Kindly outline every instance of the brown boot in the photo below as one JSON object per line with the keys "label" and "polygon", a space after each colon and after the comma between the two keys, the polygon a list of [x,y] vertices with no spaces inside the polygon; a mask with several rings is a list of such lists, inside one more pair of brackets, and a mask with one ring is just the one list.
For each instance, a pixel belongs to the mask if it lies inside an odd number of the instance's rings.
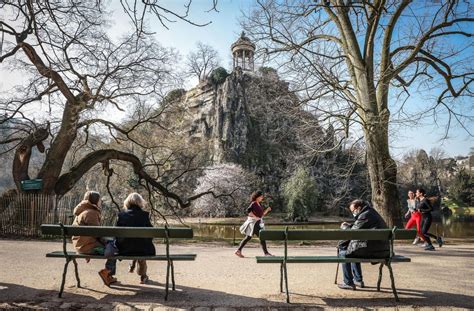
{"label": "brown boot", "polygon": [[110,286],[110,284],[117,282],[117,279],[115,278],[111,275],[111,271],[107,269],[103,269],[98,272],[98,273],[101,278],[103,282],[106,286]]}

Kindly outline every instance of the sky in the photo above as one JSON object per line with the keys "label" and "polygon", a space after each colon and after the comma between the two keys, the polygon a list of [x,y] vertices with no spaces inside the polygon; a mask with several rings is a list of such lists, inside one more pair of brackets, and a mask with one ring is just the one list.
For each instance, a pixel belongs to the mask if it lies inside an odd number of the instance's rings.
{"label": "sky", "polygon": [[[198,23],[212,23],[204,27],[197,27],[179,20],[174,23],[167,23],[168,29],[163,27],[156,18],[150,20],[149,28],[155,32],[155,38],[164,46],[176,48],[183,57],[195,48],[196,43],[200,41],[213,46],[219,53],[224,68],[231,69],[231,58],[230,45],[237,40],[242,30],[239,24],[239,19],[242,15],[242,11],[248,12],[253,4],[254,0],[218,0],[218,12],[210,11],[212,0],[193,0],[189,16],[192,21]],[[391,154],[396,159],[401,159],[404,154],[416,149],[423,149],[428,152],[433,148],[442,148],[448,156],[468,155],[474,145],[474,139],[464,130],[456,126],[450,130],[448,139],[442,139],[445,135],[443,116],[439,117],[437,125],[431,115],[420,116],[417,121],[409,124],[396,124],[391,128],[390,137]],[[121,9],[119,1],[110,1],[113,12],[113,20],[117,21],[110,28],[110,34],[119,36],[130,29],[129,21]],[[163,0],[159,2],[165,7],[183,12],[186,1],[181,0]],[[406,104],[414,111],[427,100],[422,95],[413,94]],[[3,77],[7,74],[1,70],[0,88],[7,85]],[[474,134],[474,124],[464,124],[470,131]],[[13,73],[8,73],[12,81],[17,80]],[[186,85],[187,89],[193,85]]]}

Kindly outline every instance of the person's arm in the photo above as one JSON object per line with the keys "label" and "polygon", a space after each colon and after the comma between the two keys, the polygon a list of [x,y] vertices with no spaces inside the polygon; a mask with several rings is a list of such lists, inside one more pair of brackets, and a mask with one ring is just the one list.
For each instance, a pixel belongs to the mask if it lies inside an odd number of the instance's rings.
{"label": "person's arm", "polygon": [[268,214],[272,209],[273,208],[269,207],[265,209],[263,213],[264,216]]}
{"label": "person's arm", "polygon": [[354,223],[351,228],[352,229],[359,229],[364,228],[365,225],[368,221],[367,216],[365,214],[361,214]]}
{"label": "person's arm", "polygon": [[148,227],[153,227],[153,225],[151,224],[149,212],[145,212],[146,214],[146,222],[145,226]]}

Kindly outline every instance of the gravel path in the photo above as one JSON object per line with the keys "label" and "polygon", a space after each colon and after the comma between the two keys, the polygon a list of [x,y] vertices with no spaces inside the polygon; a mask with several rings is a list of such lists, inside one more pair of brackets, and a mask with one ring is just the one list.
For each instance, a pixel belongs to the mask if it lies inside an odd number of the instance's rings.
{"label": "gravel path", "polygon": [[[474,309],[474,245],[452,242],[433,252],[427,252],[416,246],[408,245],[396,245],[397,254],[412,256],[412,263],[394,264],[395,279],[401,300],[397,305],[391,292],[388,271],[384,270],[381,293],[375,290],[378,266],[363,264],[364,278],[367,288],[354,291],[339,290],[334,284],[335,264],[289,264],[289,286],[292,304],[285,304],[285,294],[279,294],[279,266],[271,264],[257,264],[254,257],[262,253],[255,243],[244,249],[244,260],[235,256],[232,247],[213,244],[202,244],[172,245],[171,250],[178,253],[198,253],[196,262],[175,262],[177,292],[171,292],[167,303],[163,298],[166,266],[164,262],[149,262],[150,284],[140,285],[138,276],[127,272],[128,262],[119,262],[117,276],[120,283],[110,288],[104,286],[97,273],[104,265],[104,260],[93,260],[88,264],[80,259],[79,268],[83,288],[76,288],[72,264],[69,271],[63,298],[57,298],[64,260],[44,257],[45,253],[61,249],[61,242],[0,240],[0,308],[77,309],[157,310],[182,309],[208,310],[213,309],[286,309],[290,308],[307,309],[358,309],[363,308],[395,310],[416,310]],[[290,247],[289,255],[334,255],[335,247],[327,246]],[[276,255],[282,255],[282,247],[270,244],[269,249]],[[162,245],[157,245],[157,251],[163,251]]]}

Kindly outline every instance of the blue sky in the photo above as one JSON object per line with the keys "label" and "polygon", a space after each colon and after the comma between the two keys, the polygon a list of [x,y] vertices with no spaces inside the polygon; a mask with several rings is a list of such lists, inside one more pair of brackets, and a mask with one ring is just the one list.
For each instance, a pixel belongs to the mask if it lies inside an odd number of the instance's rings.
{"label": "blue sky", "polygon": [[[254,0],[219,0],[218,5],[219,12],[209,11],[213,0],[193,0],[189,17],[196,23],[205,23],[212,21],[210,25],[203,27],[197,27],[181,21],[174,23],[168,23],[169,29],[162,27],[156,19],[151,19],[149,28],[156,32],[155,37],[162,45],[175,48],[184,56],[193,49],[198,41],[211,45],[218,51],[224,67],[229,68],[231,63],[230,45],[237,39],[241,32],[239,20],[242,10],[249,11],[250,7],[254,4]],[[467,155],[474,146],[474,139],[458,126],[451,129],[448,139],[440,140],[445,135],[442,115],[439,124],[435,124],[433,117],[426,115],[420,117],[417,123],[403,124],[392,126],[390,136],[391,152],[393,157],[400,159],[402,155],[414,149],[424,149],[428,152],[434,147],[440,147],[450,156]],[[128,19],[124,14],[118,1],[111,1],[112,9],[114,10],[113,19],[119,21],[112,25],[109,33],[119,35],[129,30]],[[416,111],[419,104],[429,99],[423,95],[412,92],[412,96],[407,103],[411,110]],[[180,0],[165,0],[160,2],[164,7],[184,11],[183,5],[188,1]],[[470,131],[474,133],[474,124],[464,124]],[[0,89],[8,85],[0,80]],[[9,73],[12,80],[16,80],[15,76]],[[463,104],[472,106],[472,102],[467,102]],[[6,74],[2,72],[2,77]]]}
{"label": "blue sky", "polygon": [[[155,20],[148,26],[156,32],[156,39],[164,45],[175,47],[184,56],[192,50],[197,42],[201,41],[212,46],[218,50],[224,66],[229,68],[231,59],[230,46],[238,37],[241,31],[238,19],[240,18],[242,10],[248,11],[255,1],[248,0],[219,0],[218,5],[219,12],[207,12],[212,2],[211,0],[194,0],[192,4],[190,16],[193,21],[200,23],[213,22],[209,25],[204,27],[196,27],[181,21],[169,24],[169,30],[165,29]],[[442,148],[449,156],[466,155],[470,152],[470,148],[474,146],[474,140],[466,131],[457,126],[450,129],[448,139],[441,139],[446,135],[442,113],[437,119],[438,125],[431,115],[420,115],[417,121],[407,124],[393,125],[391,131],[390,136],[392,156],[399,159],[406,153],[414,149],[424,149],[428,152],[435,147]],[[413,94],[406,104],[413,111],[418,111],[417,107],[428,99],[422,94],[416,94]],[[185,1],[163,1],[163,5],[180,9]],[[474,132],[473,124],[464,124],[470,131]]]}

